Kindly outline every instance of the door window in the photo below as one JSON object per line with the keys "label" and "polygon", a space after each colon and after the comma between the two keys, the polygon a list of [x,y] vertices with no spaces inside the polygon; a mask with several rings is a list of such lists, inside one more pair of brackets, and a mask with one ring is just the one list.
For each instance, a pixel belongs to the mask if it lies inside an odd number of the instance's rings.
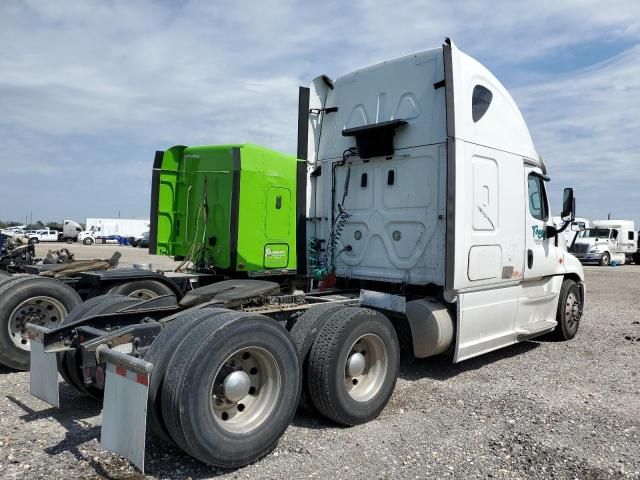
{"label": "door window", "polygon": [[529,209],[532,216],[537,219],[545,222],[548,218],[547,202],[546,193],[543,180],[541,177],[535,174],[528,174],[528,189]]}

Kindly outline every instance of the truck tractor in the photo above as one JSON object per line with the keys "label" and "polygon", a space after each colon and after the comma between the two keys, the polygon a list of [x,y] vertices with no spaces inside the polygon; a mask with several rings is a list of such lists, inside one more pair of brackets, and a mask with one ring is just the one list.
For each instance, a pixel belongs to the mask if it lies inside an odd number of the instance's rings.
{"label": "truck tractor", "polygon": [[571,252],[584,264],[593,263],[603,266],[608,266],[613,260],[618,264],[630,263],[637,258],[638,242],[633,220],[592,220],[591,227],[580,232],[571,248]]}
{"label": "truck tractor", "polygon": [[103,403],[101,443],[144,469],[146,426],[158,437],[208,465],[230,468],[250,464],[273,450],[300,404],[339,425],[352,426],[375,419],[386,406],[396,383],[401,353],[419,358],[446,355],[457,362],[545,334],[567,341],[578,332],[585,296],[584,268],[557,238],[576,216],[573,189],[564,189],[561,228],[553,226],[547,194],[548,171],[533,144],[523,117],[505,87],[484,67],[447,40],[440,47],[351,72],[334,80],[322,75],[300,90],[297,159],[249,144],[200,147],[177,146],[156,154],[152,180],[150,252],[183,259],[191,283],[209,281],[209,285],[146,299],[112,295],[94,297],[72,309],[63,322],[46,326],[25,322],[31,346],[31,393],[59,407],[58,377]]}

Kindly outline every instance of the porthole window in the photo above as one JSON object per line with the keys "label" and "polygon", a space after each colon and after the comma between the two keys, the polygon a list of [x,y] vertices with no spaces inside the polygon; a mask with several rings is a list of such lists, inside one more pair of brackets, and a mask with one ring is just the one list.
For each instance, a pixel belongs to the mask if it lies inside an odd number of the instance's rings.
{"label": "porthole window", "polygon": [[474,122],[478,122],[485,114],[489,107],[491,103],[493,95],[492,92],[483,86],[479,85],[476,85],[473,90],[472,99],[472,117]]}

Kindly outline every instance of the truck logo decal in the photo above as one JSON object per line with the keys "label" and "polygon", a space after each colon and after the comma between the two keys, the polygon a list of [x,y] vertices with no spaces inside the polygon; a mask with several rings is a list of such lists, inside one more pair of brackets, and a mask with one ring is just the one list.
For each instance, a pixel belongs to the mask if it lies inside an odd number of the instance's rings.
{"label": "truck logo decal", "polygon": [[272,250],[271,248],[267,247],[265,250],[265,258],[278,259],[280,259],[286,257],[286,251],[282,250]]}
{"label": "truck logo decal", "polygon": [[535,241],[542,241],[545,237],[545,229],[537,225],[533,225],[532,228],[533,237]]}

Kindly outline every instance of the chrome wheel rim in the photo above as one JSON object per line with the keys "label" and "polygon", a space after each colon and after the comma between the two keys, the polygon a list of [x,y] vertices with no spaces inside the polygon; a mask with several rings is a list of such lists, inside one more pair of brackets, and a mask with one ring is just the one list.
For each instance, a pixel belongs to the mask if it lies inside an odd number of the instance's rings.
{"label": "chrome wheel rim", "polygon": [[567,326],[570,330],[576,328],[580,319],[580,304],[576,295],[571,291],[567,296],[565,307],[565,318]]}
{"label": "chrome wheel rim", "polygon": [[276,360],[271,353],[261,347],[246,347],[235,352],[226,359],[216,373],[211,392],[211,406],[214,418],[218,425],[228,432],[239,434],[244,434],[253,431],[268,419],[276,407],[281,392],[281,373]]}
{"label": "chrome wheel rim", "polygon": [[59,325],[62,320],[66,317],[68,313],[64,305],[58,300],[54,298],[45,296],[37,296],[26,300],[19,304],[12,312],[8,324],[9,336],[14,345],[22,350],[30,351],[30,343],[27,336],[26,325],[31,323],[47,327],[53,327]]}
{"label": "chrome wheel rim", "polygon": [[345,386],[350,397],[354,400],[360,402],[365,402],[370,400],[378,394],[382,387],[387,374],[388,366],[388,356],[386,347],[381,338],[374,334],[366,334],[357,339],[351,347],[344,366]]}
{"label": "chrome wheel rim", "polygon": [[128,296],[133,298],[137,298],[143,300],[147,300],[158,297],[158,294],[151,290],[142,288],[132,291]]}

